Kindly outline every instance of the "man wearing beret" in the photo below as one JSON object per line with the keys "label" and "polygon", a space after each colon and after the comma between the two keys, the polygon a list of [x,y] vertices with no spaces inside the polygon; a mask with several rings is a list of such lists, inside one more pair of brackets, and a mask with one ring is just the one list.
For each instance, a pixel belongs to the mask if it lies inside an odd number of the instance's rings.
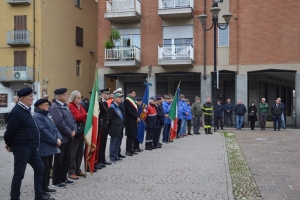
{"label": "man wearing beret", "polygon": [[[30,107],[33,103],[33,92],[31,88],[24,88],[17,92],[19,99],[19,101],[15,107],[13,108],[8,117],[7,129],[4,135],[4,139],[6,144],[6,148],[8,152],[13,152],[14,158],[14,173],[11,186],[11,200],[20,200],[20,193],[21,183],[24,176],[27,164],[28,162],[34,170],[34,180],[35,200],[46,200],[49,196],[45,195],[42,189],[43,172],[44,166],[39,154],[38,150],[40,145],[40,133],[32,116],[30,112]],[[50,200],[54,200],[51,197]]]}
{"label": "man wearing beret", "polygon": [[68,99],[67,88],[61,88],[54,91],[56,100],[51,107],[49,111],[53,118],[53,120],[58,130],[62,136],[62,143],[59,148],[60,148],[61,153],[54,156],[54,162],[52,178],[52,183],[53,187],[63,188],[68,184],[73,184],[74,182],[67,179],[67,174],[69,169],[71,153],[70,144],[72,141],[76,131],[77,127],[76,122],[66,103]]}
{"label": "man wearing beret", "polygon": [[60,153],[60,151],[58,147],[61,145],[61,141],[62,137],[58,130],[57,129],[53,121],[52,116],[48,113],[50,105],[49,104],[48,99],[44,98],[37,100],[34,105],[35,107],[34,111],[35,111],[33,117],[40,132],[40,144],[39,153],[44,165],[43,186],[43,191],[46,192],[50,193],[54,193],[57,191],[49,188],[50,174],[51,169],[52,167],[53,155]]}
{"label": "man wearing beret", "polygon": [[108,111],[108,106],[107,101],[109,98],[110,97],[109,92],[109,88],[104,89],[100,90],[101,94],[101,97],[99,101],[99,107],[100,111],[98,119],[99,120],[98,131],[98,157],[98,164],[94,167],[97,169],[101,169],[107,166],[104,165],[109,165],[112,163],[105,160],[105,154],[107,142],[108,132],[108,124],[109,120]]}

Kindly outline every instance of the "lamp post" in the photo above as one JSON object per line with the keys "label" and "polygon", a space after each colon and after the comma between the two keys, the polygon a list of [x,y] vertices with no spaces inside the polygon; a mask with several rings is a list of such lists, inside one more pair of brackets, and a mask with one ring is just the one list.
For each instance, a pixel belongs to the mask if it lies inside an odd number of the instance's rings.
{"label": "lamp post", "polygon": [[232,16],[233,15],[229,13],[222,16],[224,19],[226,23],[226,27],[225,28],[221,28],[218,23],[218,16],[221,10],[218,6],[218,0],[213,0],[213,6],[210,11],[212,14],[212,23],[211,27],[207,29],[205,27],[207,17],[208,19],[207,15],[203,14],[199,15],[198,18],[200,21],[202,25],[202,28],[206,31],[211,30],[213,27],[214,33],[214,98],[213,102],[214,106],[214,132],[216,132],[216,123],[217,125],[216,115],[217,95],[217,57],[217,37],[216,39],[217,31],[217,27],[222,30],[223,30],[227,29],[230,20]]}

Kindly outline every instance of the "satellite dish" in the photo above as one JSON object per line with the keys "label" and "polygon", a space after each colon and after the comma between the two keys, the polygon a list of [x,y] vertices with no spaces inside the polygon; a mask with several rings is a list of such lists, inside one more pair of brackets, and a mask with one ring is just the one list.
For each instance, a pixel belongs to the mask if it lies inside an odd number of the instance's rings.
{"label": "satellite dish", "polygon": [[19,79],[21,74],[19,73],[21,72],[15,72],[14,74],[14,78],[17,79]]}

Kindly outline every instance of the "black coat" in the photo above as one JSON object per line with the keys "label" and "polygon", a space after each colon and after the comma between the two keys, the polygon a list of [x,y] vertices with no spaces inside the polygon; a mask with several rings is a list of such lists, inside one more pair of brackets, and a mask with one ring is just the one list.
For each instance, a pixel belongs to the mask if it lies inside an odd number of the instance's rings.
{"label": "black coat", "polygon": [[[111,137],[120,137],[122,136],[123,124],[123,120],[120,116],[112,106],[112,104],[108,109],[109,121],[108,128],[108,132]],[[112,103],[113,104],[120,110],[120,106],[119,108],[116,104]]]}
{"label": "black coat", "polygon": [[99,119],[99,128],[107,129],[108,127],[108,122],[109,118],[108,111],[108,105],[106,101],[102,98],[101,98],[99,102],[99,107],[100,111],[98,121]]}
{"label": "black coat", "polygon": [[223,117],[224,108],[222,104],[218,105],[217,104],[215,110],[216,108],[216,117],[221,118]]}
{"label": "black coat", "polygon": [[156,123],[158,125],[163,125],[164,123],[164,111],[161,104],[158,104],[156,108],[157,112],[157,116]]}
{"label": "black coat", "polygon": [[126,99],[124,100],[125,114],[125,132],[126,136],[135,136],[137,133],[137,124],[136,120],[137,120],[139,116],[138,115],[138,107],[136,107],[129,101],[131,100]]}
{"label": "black coat", "polygon": [[30,112],[30,110],[26,109],[23,105],[17,104],[12,110],[9,114],[8,119],[8,121],[6,129],[7,129],[4,134],[4,138],[5,142],[8,147],[21,146],[23,146],[37,149],[39,148],[40,140],[40,134],[35,122]]}
{"label": "black coat", "polygon": [[277,108],[276,104],[273,104],[271,107],[270,112],[271,112],[273,116],[280,116],[284,111],[284,109],[282,105],[280,103]]}
{"label": "black coat", "polygon": [[57,145],[57,139],[62,139],[62,137],[52,120],[52,116],[46,111],[40,110],[39,108],[35,108],[35,112],[33,116],[34,119],[39,129],[40,133],[40,144],[39,153],[41,157],[53,155],[59,153],[60,153],[60,151]]}
{"label": "black coat", "polygon": [[234,109],[235,114],[238,115],[244,115],[246,112],[246,108],[244,104],[237,104]]}
{"label": "black coat", "polygon": [[[258,121],[257,114],[257,107],[255,106],[250,106],[248,109],[248,121]],[[251,112],[254,111],[254,116],[250,116],[249,113],[253,113]]]}

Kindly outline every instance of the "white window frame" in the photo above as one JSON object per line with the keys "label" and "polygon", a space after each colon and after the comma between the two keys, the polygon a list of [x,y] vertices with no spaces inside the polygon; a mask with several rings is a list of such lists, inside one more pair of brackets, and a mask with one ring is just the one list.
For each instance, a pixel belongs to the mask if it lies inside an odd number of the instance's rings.
{"label": "white window frame", "polygon": [[[230,45],[229,46],[230,42],[230,27],[228,24],[228,27],[224,30],[222,30],[218,28],[218,47],[229,47]],[[221,32],[223,31],[227,31],[228,34],[227,43],[226,45],[220,44],[220,32]],[[219,25],[221,28],[225,28],[226,26],[226,25],[224,22],[223,24],[219,24]]]}

